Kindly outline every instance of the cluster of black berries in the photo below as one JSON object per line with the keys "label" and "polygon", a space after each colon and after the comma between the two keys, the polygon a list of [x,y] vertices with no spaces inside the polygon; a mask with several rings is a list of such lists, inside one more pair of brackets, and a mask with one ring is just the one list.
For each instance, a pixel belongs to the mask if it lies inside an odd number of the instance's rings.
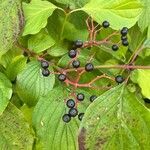
{"label": "cluster of black berries", "polygon": [[[62,118],[63,121],[67,123],[70,122],[72,117],[76,117],[78,115],[78,119],[81,121],[84,115],[84,113],[80,113],[78,114],[78,111],[75,107],[74,109],[75,105],[75,101],[72,99],[68,99],[70,100],[67,100],[66,104],[69,109],[68,114],[64,114]],[[85,97],[83,93],[78,93],[77,95],[77,99],[78,101],[82,101],[86,98]],[[95,95],[93,95],[90,97],[90,101],[92,102],[98,97]]]}
{"label": "cluster of black berries", "polygon": [[[71,58],[75,58],[77,55],[77,48],[81,48],[83,45],[83,41],[79,40],[76,40],[74,43],[74,47],[73,45],[74,49],[73,49],[68,52],[68,56]],[[94,67],[92,63],[87,63],[85,66],[85,70],[88,72],[95,70],[94,69]],[[72,64],[73,68],[77,68],[76,69],[80,67],[80,61],[78,60],[73,60]]]}
{"label": "cluster of black berries", "polygon": [[[127,36],[128,32],[128,28],[127,27],[123,27],[121,31],[120,30],[121,35],[121,39],[123,47],[124,46],[128,46],[129,44]],[[119,48],[119,46],[115,44],[113,46],[112,44],[112,49],[113,51],[117,51]]]}
{"label": "cluster of black berries", "polygon": [[42,71],[42,75],[46,77],[48,77],[50,74],[50,72],[48,68],[49,67],[49,63],[47,61],[43,60],[41,62]]}
{"label": "cluster of black berries", "polygon": [[[74,42],[73,49],[68,52],[68,56],[73,59],[74,58],[77,56],[77,48],[81,48],[83,45],[83,41],[81,40],[77,40]],[[75,68],[79,68],[80,66],[80,61],[79,60],[75,60],[72,62],[72,66]]]}
{"label": "cluster of black berries", "polygon": [[[128,32],[128,28],[127,27],[123,27],[120,32],[121,33],[121,37],[122,45],[126,46],[130,45],[129,44],[127,36]],[[107,21],[104,21],[102,24],[102,25],[104,28],[108,28],[110,25],[111,24]],[[116,44],[114,44],[113,46],[112,44],[112,49],[113,51],[117,51],[119,48],[120,47]]]}
{"label": "cluster of black berries", "polygon": [[128,28],[127,27],[123,27],[120,33],[121,33],[121,35],[122,45],[126,46],[130,45],[129,44],[127,36],[128,32]]}
{"label": "cluster of black berries", "polygon": [[[78,115],[78,119],[81,121],[84,115],[84,113],[80,113],[78,114],[78,111],[75,107],[74,109],[75,105],[75,101],[72,99],[68,99],[70,100],[67,100],[66,104],[69,109],[68,114],[64,114],[62,118],[64,122],[68,123],[69,122],[71,121],[71,117],[76,117]],[[78,94],[77,95],[77,100],[79,101],[83,101],[84,99],[84,94],[80,93]]]}

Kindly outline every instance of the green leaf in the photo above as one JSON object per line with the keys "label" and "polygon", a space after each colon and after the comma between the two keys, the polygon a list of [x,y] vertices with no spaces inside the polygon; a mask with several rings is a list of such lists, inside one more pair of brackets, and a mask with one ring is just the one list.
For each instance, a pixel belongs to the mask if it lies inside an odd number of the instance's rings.
{"label": "green leaf", "polygon": [[88,0],[55,0],[56,2],[69,6],[70,9],[74,9],[78,7],[82,7],[84,5],[88,2],[90,1]]}
{"label": "green leaf", "polygon": [[5,68],[11,63],[14,58],[20,55],[22,55],[22,51],[19,49],[14,47],[12,48],[8,51],[1,57],[0,62]]}
{"label": "green leaf", "polygon": [[6,70],[6,74],[11,81],[14,81],[17,75],[25,68],[26,64],[27,58],[26,58],[22,55],[15,57],[12,61],[7,67]]}
{"label": "green leaf", "polygon": [[57,7],[51,3],[47,1],[36,0],[32,0],[29,4],[25,3],[23,3],[23,7],[25,15],[26,20],[25,18],[26,23],[23,34],[24,36],[28,34],[35,34],[39,32],[40,30],[46,26],[48,17],[52,15],[53,12]]}
{"label": "green leaf", "polygon": [[143,2],[144,6],[142,13],[139,19],[138,24],[142,31],[143,32],[146,28],[150,26],[150,14],[149,16],[150,12],[150,1],[148,0],[140,0]]}
{"label": "green leaf", "polygon": [[96,150],[101,149],[112,150],[112,148],[115,150],[123,150],[125,149],[130,150],[137,149],[135,150],[147,149],[150,145],[150,111],[144,107],[136,97],[135,94],[131,94],[125,89],[124,85],[120,85],[108,91],[96,99],[87,109],[84,117],[80,127],[79,144],[79,149],[83,149]]}
{"label": "green leaf", "polygon": [[131,77],[133,81],[133,82],[138,83],[142,91],[142,93],[145,97],[150,98],[150,83],[149,85],[150,77],[150,70],[146,70],[138,69],[139,70],[135,70],[132,74],[132,77]]}
{"label": "green leaf", "polygon": [[[34,111],[33,114],[33,125],[36,130],[36,134],[38,138],[36,148],[48,150],[50,149],[53,150],[76,150],[78,149],[77,142],[77,136],[78,132],[79,122],[78,118],[72,118],[70,122],[68,123],[63,122],[62,117],[66,112],[67,114],[69,109],[68,109],[64,101],[65,100],[67,100],[67,98],[73,98],[70,96],[71,97],[67,96],[70,94],[68,89],[65,88],[61,86],[55,88],[50,92],[49,92],[47,96],[41,98],[36,106]],[[79,113],[84,112],[84,111],[87,106],[88,105],[82,102],[83,103],[78,106]],[[85,102],[87,103],[88,99],[90,95],[89,94],[84,92],[86,96]]]}
{"label": "green leaf", "polygon": [[108,1],[102,0],[92,0],[82,8],[80,9],[82,10],[89,14],[92,18],[100,24],[105,20],[109,21],[110,23],[111,28],[118,30],[125,26],[129,28],[133,26],[137,21],[141,12],[142,4],[138,1],[140,0],[112,0]]}
{"label": "green leaf", "polygon": [[[41,96],[45,96],[47,93],[51,91],[53,87],[55,82],[55,78],[54,74],[50,74],[50,76],[48,77],[43,77],[41,70],[40,63],[36,61],[31,61],[22,72],[18,75],[17,80],[17,92],[21,100],[26,103],[26,104],[30,106],[34,106],[37,102],[38,100]],[[52,68],[49,70],[53,72]]]}
{"label": "green leaf", "polygon": [[[132,28],[131,29],[129,32],[129,33],[131,40],[129,47],[130,47],[131,51],[133,51],[133,52],[142,46],[142,45],[146,38],[146,34],[145,34],[141,32],[139,27],[138,26],[137,24],[136,26],[135,26]],[[135,36],[135,32],[136,34],[138,36]]]}
{"label": "green leaf", "polygon": [[51,48],[47,51],[49,55],[53,56],[54,57],[59,57],[67,53],[68,51],[68,43],[62,42],[59,44],[57,43]]}
{"label": "green leaf", "polygon": [[21,30],[23,26],[24,20],[21,8],[21,1],[19,0],[10,0],[8,1],[0,0],[0,33],[0,57],[10,49],[15,41],[16,41]]}
{"label": "green leaf", "polygon": [[9,104],[7,108],[4,112],[3,115],[0,116],[0,149],[7,150],[21,150],[19,149],[26,150],[32,150],[33,143],[34,139],[32,134],[31,133],[29,126],[25,120],[20,110],[17,109],[14,105],[10,104]]}
{"label": "green leaf", "polygon": [[147,39],[144,43],[144,45],[143,43],[144,48],[150,48],[150,39]]}
{"label": "green leaf", "polygon": [[52,38],[48,33],[46,30],[41,30],[38,34],[31,36],[28,41],[28,48],[33,51],[37,53],[43,52],[44,51],[49,48],[55,44],[55,42]]}
{"label": "green leaf", "polygon": [[148,34],[147,38],[150,39],[150,26],[149,24],[148,30]]}
{"label": "green leaf", "polygon": [[1,115],[7,106],[12,95],[12,86],[10,82],[4,74],[0,73],[0,115]]}

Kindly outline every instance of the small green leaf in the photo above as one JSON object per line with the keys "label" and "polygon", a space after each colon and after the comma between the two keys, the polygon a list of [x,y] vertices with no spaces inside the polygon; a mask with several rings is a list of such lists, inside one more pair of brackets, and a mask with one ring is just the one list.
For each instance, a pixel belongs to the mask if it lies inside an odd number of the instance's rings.
{"label": "small green leaf", "polygon": [[28,41],[28,48],[33,51],[37,53],[43,52],[45,50],[49,48],[55,44],[55,42],[52,38],[48,33],[46,30],[41,30],[38,34],[31,36]]}
{"label": "small green leaf", "polygon": [[13,43],[17,40],[19,33],[20,33],[23,26],[24,20],[21,8],[21,1],[19,0],[11,0],[3,1],[5,0],[0,0],[0,33],[0,57],[10,49],[13,45]]}
{"label": "small green leaf", "polygon": [[6,70],[6,74],[11,81],[15,80],[16,76],[25,68],[26,64],[27,58],[26,58],[22,55],[20,56],[18,56],[13,59],[11,63],[7,66]]}
{"label": "small green leaf", "polygon": [[109,21],[110,23],[111,28],[118,30],[125,26],[129,28],[131,27],[137,22],[142,9],[142,5],[139,0],[112,0],[108,1],[100,0],[92,0],[82,8],[80,9],[82,10],[89,14],[94,20],[101,24],[105,20]]}
{"label": "small green leaf", "polygon": [[[67,96],[71,93],[69,93],[69,89],[65,89],[62,85],[60,86],[55,88],[44,97],[41,98],[35,108],[35,109],[33,113],[33,125],[36,130],[36,134],[38,138],[38,139],[36,147],[41,147],[38,149],[52,150],[76,150],[78,149],[77,142],[77,138],[79,123],[79,121],[77,117],[70,119],[72,120],[68,123],[63,122],[62,117],[66,112],[67,114],[69,109],[68,109],[64,101],[68,99],[69,98],[74,98],[70,96]],[[81,102],[83,103],[78,106],[78,109],[79,113],[80,113],[84,112],[87,106],[88,99],[86,99],[90,96],[87,92],[85,93],[84,91],[84,93],[86,97],[85,102],[87,103]]]}
{"label": "small green leaf", "polygon": [[150,70],[146,70],[138,69],[139,70],[135,70],[132,74],[133,78],[132,76],[132,80],[136,83],[138,83],[142,91],[142,93],[145,97],[150,98],[150,83],[149,85],[150,77]]}
{"label": "small green leaf", "polygon": [[32,150],[34,139],[32,133],[31,135],[31,130],[29,126],[25,120],[20,110],[17,109],[14,105],[10,104],[9,104],[7,108],[4,112],[0,117],[0,149],[3,150]]}
{"label": "small green leaf", "polygon": [[0,115],[1,115],[7,106],[12,95],[12,87],[11,83],[4,74],[0,73]]}
{"label": "small green leaf", "polygon": [[80,127],[79,142],[79,149],[99,150],[100,149],[112,150],[112,148],[115,150],[126,150],[124,149],[130,150],[137,149],[135,150],[147,149],[150,145],[150,111],[143,106],[134,94],[129,92],[125,89],[124,85],[120,85],[108,91],[96,99],[88,108],[86,112]]}
{"label": "small green leaf", "polygon": [[53,12],[57,7],[51,3],[47,1],[36,0],[32,0],[29,4],[25,3],[23,3],[23,7],[25,15],[26,20],[25,18],[26,23],[23,34],[24,36],[28,34],[35,34],[39,32],[40,30],[46,26],[48,17],[52,15]]}
{"label": "small green leaf", "polygon": [[[21,100],[27,104],[27,105],[32,106],[36,104],[38,100],[41,96],[45,96],[47,93],[51,91],[53,87],[55,82],[55,78],[54,74],[50,74],[50,76],[48,77],[44,77],[41,72],[42,71],[40,65],[40,63],[36,61],[31,61],[22,72],[18,75],[17,80],[17,92]],[[50,71],[52,71],[52,68],[50,68]]]}

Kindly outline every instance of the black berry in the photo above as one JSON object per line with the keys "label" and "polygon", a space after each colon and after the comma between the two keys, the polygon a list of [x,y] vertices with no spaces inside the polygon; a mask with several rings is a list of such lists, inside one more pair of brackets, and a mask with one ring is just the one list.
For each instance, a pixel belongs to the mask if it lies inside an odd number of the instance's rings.
{"label": "black berry", "polygon": [[96,95],[92,95],[90,98],[90,101],[92,102],[98,97]]}
{"label": "black berry", "polygon": [[121,31],[121,35],[126,36],[128,33],[128,28],[127,27],[123,27]]}
{"label": "black berry", "polygon": [[127,36],[121,36],[121,40],[124,41],[122,40],[127,40],[128,39]]}
{"label": "black berry", "polygon": [[77,98],[79,101],[83,101],[85,97],[84,94],[80,93],[78,95],[77,93]]}
{"label": "black berry", "polygon": [[92,63],[88,63],[85,65],[85,69],[88,73],[89,72],[94,70],[94,65]]}
{"label": "black berry", "polygon": [[76,68],[80,67],[80,61],[76,60],[75,59],[72,63],[72,65],[75,69]]}
{"label": "black berry", "polygon": [[58,77],[59,81],[65,81],[66,79],[66,75],[64,74],[59,74]]}
{"label": "black berry", "polygon": [[78,113],[78,112],[76,108],[72,108],[70,109],[68,114],[72,117],[75,117]]}
{"label": "black berry", "polygon": [[71,58],[75,58],[77,54],[77,51],[75,50],[71,50],[68,52],[68,56]]}
{"label": "black berry", "polygon": [[104,21],[102,24],[102,25],[104,28],[108,28],[110,25],[108,21]]}
{"label": "black berry", "polygon": [[67,123],[70,122],[71,118],[70,115],[66,114],[64,114],[62,118],[63,121]]}
{"label": "black berry", "polygon": [[75,48],[81,48],[83,45],[83,41],[81,40],[76,40],[74,43]]}
{"label": "black berry", "polygon": [[150,99],[146,98],[144,98],[145,103],[150,103]]}
{"label": "black berry", "polygon": [[118,83],[120,83],[124,82],[124,78],[120,75],[119,75],[115,77],[115,81]]}
{"label": "black berry", "polygon": [[112,49],[113,51],[117,51],[119,49],[118,45],[112,45]]}
{"label": "black berry", "polygon": [[129,45],[129,42],[127,40],[123,40],[122,43],[122,45],[127,46]]}
{"label": "black berry", "polygon": [[75,105],[75,101],[73,99],[69,99],[66,103],[67,107],[69,108],[73,108]]}
{"label": "black berry", "polygon": [[84,113],[81,113],[78,115],[78,119],[81,121],[84,115]]}
{"label": "black berry", "polygon": [[50,73],[51,72],[47,69],[43,69],[42,71],[42,75],[46,77],[48,77]]}
{"label": "black berry", "polygon": [[43,60],[42,62],[41,60],[41,67],[45,69],[47,69],[49,67],[49,63],[48,62]]}

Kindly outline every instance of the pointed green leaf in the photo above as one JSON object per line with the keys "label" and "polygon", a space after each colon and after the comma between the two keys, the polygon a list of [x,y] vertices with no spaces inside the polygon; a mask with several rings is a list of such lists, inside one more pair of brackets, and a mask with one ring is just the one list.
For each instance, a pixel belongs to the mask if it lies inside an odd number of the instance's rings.
{"label": "pointed green leaf", "polygon": [[99,150],[100,149],[112,150],[112,148],[115,150],[131,150],[135,149],[137,150],[146,149],[150,147],[150,111],[143,106],[133,93],[132,94],[125,89],[124,85],[120,85],[108,91],[99,97],[90,105],[86,111],[83,121],[80,127],[79,144],[79,149]]}
{"label": "pointed green leaf", "polygon": [[24,30],[23,35],[31,34],[35,34],[39,32],[40,30],[46,26],[48,17],[52,15],[53,12],[57,7],[51,3],[47,1],[36,0],[32,0],[29,4],[25,3],[23,3],[23,7],[25,15],[25,20],[26,22]]}
{"label": "pointed green leaf", "polygon": [[13,44],[17,39],[20,32],[23,26],[24,20],[21,7],[21,1],[19,0],[0,0],[0,33],[0,57],[11,48]]}
{"label": "pointed green leaf", "polygon": [[108,1],[104,0],[92,0],[82,8],[82,10],[89,14],[94,20],[101,24],[102,24],[103,21],[106,20],[110,22],[110,26],[114,29],[120,29],[125,26],[130,28],[131,27],[138,21],[139,16],[141,12],[142,4],[138,1],[140,0],[112,0]]}
{"label": "pointed green leaf", "polygon": [[7,106],[12,95],[12,84],[11,83],[4,74],[0,73],[0,115],[1,115]]}
{"label": "pointed green leaf", "polygon": [[32,133],[31,135],[31,130],[29,126],[25,120],[20,110],[17,109],[14,105],[10,104],[9,104],[7,108],[4,112],[0,117],[0,149],[3,150],[32,150],[33,143],[34,139]]}
{"label": "pointed green leaf", "polygon": [[[48,92],[52,90],[53,87],[55,82],[55,78],[54,74],[50,74],[48,77],[44,77],[41,72],[42,71],[41,68],[40,63],[36,61],[31,61],[22,72],[18,75],[17,80],[17,92],[21,100],[25,102],[27,105],[31,106],[35,105],[38,100],[41,96],[45,96]],[[50,68],[50,71],[52,71],[52,68]]]}

